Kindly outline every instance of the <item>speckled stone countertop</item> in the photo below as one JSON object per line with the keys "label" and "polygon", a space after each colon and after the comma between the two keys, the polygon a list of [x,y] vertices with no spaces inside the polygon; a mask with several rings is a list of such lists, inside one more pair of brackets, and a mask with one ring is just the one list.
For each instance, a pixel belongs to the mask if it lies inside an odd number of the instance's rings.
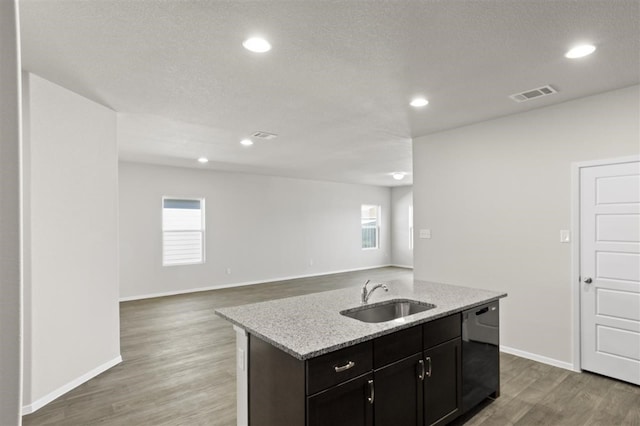
{"label": "speckled stone countertop", "polygon": [[437,306],[427,311],[404,317],[404,321],[394,320],[381,323],[367,323],[341,315],[341,311],[347,310],[361,305],[359,287],[329,291],[300,296],[220,309],[216,310],[216,314],[268,342],[299,359],[304,360],[426,322],[504,297],[505,293],[420,281],[391,281],[386,283],[390,291],[385,292],[381,289],[376,290],[369,299],[369,304],[400,298],[416,300]]}

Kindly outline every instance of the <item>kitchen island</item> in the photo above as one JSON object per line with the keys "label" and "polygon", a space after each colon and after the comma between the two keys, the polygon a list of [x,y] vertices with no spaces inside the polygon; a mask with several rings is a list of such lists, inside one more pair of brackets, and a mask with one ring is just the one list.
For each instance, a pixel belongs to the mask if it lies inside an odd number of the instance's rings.
{"label": "kitchen island", "polygon": [[[485,325],[495,329],[497,336],[498,300],[507,294],[484,290],[420,281],[392,281],[386,283],[388,291],[378,290],[369,298],[368,307],[400,299],[435,305],[425,311],[383,322],[371,323],[348,317],[340,313],[363,308],[360,288],[338,290],[220,309],[215,312],[235,325],[237,339],[238,425],[326,425],[443,424],[450,421],[462,412],[462,356],[463,312],[493,302],[490,313],[495,317],[495,325]],[[497,387],[492,393],[497,396],[500,391]],[[490,345],[497,347],[497,338]]]}

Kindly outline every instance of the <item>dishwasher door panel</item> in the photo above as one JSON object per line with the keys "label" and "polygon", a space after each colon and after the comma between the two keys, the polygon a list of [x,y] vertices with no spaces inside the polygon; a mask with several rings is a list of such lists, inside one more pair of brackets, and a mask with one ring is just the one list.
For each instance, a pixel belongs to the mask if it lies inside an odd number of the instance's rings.
{"label": "dishwasher door panel", "polygon": [[489,396],[497,396],[499,390],[499,302],[495,301],[463,312],[462,335],[462,412],[466,412]]}

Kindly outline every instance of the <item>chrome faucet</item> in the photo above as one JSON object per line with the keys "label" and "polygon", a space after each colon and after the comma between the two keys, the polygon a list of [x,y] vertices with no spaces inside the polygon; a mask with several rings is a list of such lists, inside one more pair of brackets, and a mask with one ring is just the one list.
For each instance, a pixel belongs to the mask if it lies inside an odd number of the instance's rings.
{"label": "chrome faucet", "polygon": [[388,287],[384,284],[377,284],[373,286],[370,290],[367,290],[367,286],[371,280],[367,280],[364,284],[362,288],[361,295],[361,300],[362,304],[366,304],[367,303],[369,298],[373,292],[379,288],[383,288],[386,291],[388,291]]}

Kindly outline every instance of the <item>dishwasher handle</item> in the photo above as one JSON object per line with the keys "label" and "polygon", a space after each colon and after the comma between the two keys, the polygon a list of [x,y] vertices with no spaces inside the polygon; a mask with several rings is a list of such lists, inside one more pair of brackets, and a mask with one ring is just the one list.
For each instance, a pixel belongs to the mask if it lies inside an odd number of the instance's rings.
{"label": "dishwasher handle", "polygon": [[478,316],[487,313],[489,311],[489,307],[485,307],[475,312],[475,315]]}

